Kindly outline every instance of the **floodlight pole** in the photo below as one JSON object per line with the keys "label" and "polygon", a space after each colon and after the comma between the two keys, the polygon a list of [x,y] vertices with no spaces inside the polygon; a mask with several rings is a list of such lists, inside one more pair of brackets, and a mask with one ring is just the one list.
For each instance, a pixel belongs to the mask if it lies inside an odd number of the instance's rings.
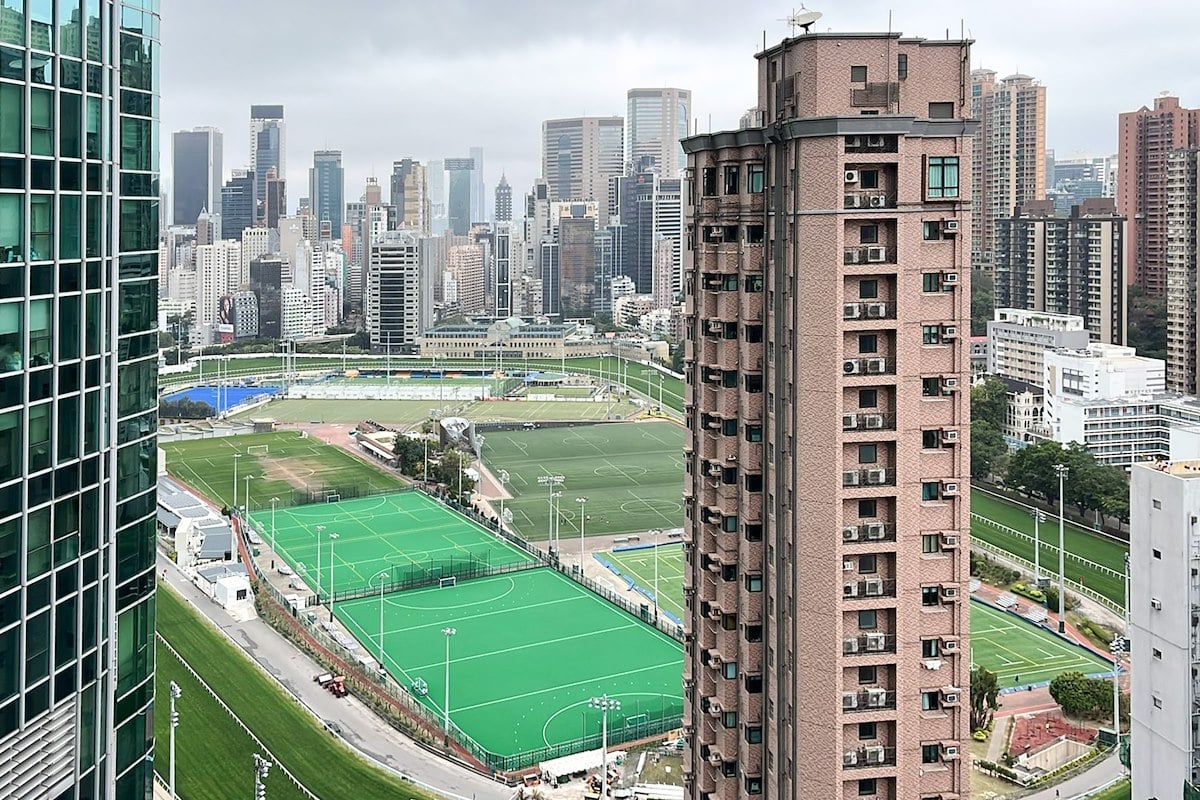
{"label": "floodlight pole", "polygon": [[1058,629],[1059,633],[1065,633],[1065,558],[1064,535],[1065,481],[1069,472],[1068,466],[1061,464],[1056,464],[1054,468],[1059,480],[1059,578],[1059,610]]}
{"label": "floodlight pole", "polygon": [[580,576],[582,576],[584,571],[585,549],[585,527],[586,515],[585,508],[588,501],[588,497],[579,497],[575,499],[580,505],[580,543],[579,560],[580,558],[579,568]]}
{"label": "floodlight pole", "polygon": [[380,621],[379,648],[380,655],[379,660],[381,674],[386,674],[386,669],[384,659],[385,654],[384,641],[384,592],[388,571],[385,570],[378,573],[377,577],[380,579],[380,602],[379,615]]}
{"label": "floodlight pole", "polygon": [[179,715],[175,708],[176,701],[181,695],[181,688],[173,679],[170,683],[169,695],[170,699],[170,725],[169,754],[170,760],[169,781],[170,793],[172,800],[177,799],[176,788],[176,764],[175,731],[179,724]]}
{"label": "floodlight pole", "polygon": [[266,792],[263,781],[267,776],[272,763],[256,753],[254,756],[255,780],[254,790],[255,792],[255,800],[265,800]]}
{"label": "floodlight pole", "polygon": [[1041,589],[1040,584],[1041,577],[1040,570],[1040,523],[1046,520],[1046,516],[1045,512],[1037,508],[1032,508],[1029,513],[1033,516],[1035,524],[1034,573],[1036,587]]}
{"label": "floodlight pole", "polygon": [[[1114,728],[1117,748],[1119,754],[1121,737],[1120,720],[1120,674],[1121,670],[1120,659],[1125,649],[1125,644],[1122,637],[1116,636],[1109,645],[1113,660],[1113,702]],[[1122,763],[1121,774],[1126,774]]]}
{"label": "floodlight pole", "polygon": [[339,538],[339,534],[335,532],[329,533],[331,554],[330,557],[330,583],[329,606],[330,621],[334,621],[334,572],[335,564],[334,547],[335,541]]}
{"label": "floodlight pole", "polygon": [[500,485],[500,527],[502,531],[504,528],[504,501],[505,487],[510,477],[509,473],[505,470],[501,469],[499,473],[498,478]]}
{"label": "floodlight pole", "polygon": [[610,699],[606,693],[600,697],[592,697],[589,701],[589,707],[601,710],[602,714],[602,763],[601,786],[601,799],[606,800],[609,796],[607,774],[608,755],[607,750],[607,716],[609,710],[620,711],[620,700]]}
{"label": "floodlight pole", "polygon": [[448,742],[449,738],[449,728],[450,720],[449,716],[450,702],[450,639],[458,632],[452,627],[448,627],[441,630],[445,637],[446,646],[445,651],[445,687],[443,715],[444,717],[444,733],[445,741]]}
{"label": "floodlight pole", "polygon": [[272,551],[271,568],[275,569],[276,537],[276,528],[275,523],[276,505],[280,499],[276,497],[272,497],[270,501],[272,509],[271,518],[271,547]]}
{"label": "floodlight pole", "polygon": [[327,526],[324,525],[316,525],[317,551],[317,572],[315,577],[316,583],[316,593],[318,604],[320,600],[321,580],[321,535]]}
{"label": "floodlight pole", "polygon": [[236,515],[238,507],[237,498],[237,478],[238,462],[242,455],[241,453],[235,453],[233,456],[233,493],[232,510],[231,515]]}
{"label": "floodlight pole", "polygon": [[556,507],[555,500],[556,494],[555,490],[557,486],[561,485],[566,478],[561,475],[543,475],[536,478],[539,485],[547,486],[549,494],[548,498],[550,514],[548,521],[548,546],[551,557],[558,551],[555,546],[556,528]]}
{"label": "floodlight pole", "polygon": [[250,521],[250,506],[249,483],[254,476],[250,475],[246,475],[243,479],[245,483],[245,490],[244,494],[245,504],[245,513],[244,518],[248,525]]}
{"label": "floodlight pole", "polygon": [[659,613],[659,603],[658,599],[659,585],[659,571],[658,554],[659,536],[662,532],[662,529],[653,529],[654,541],[654,583],[653,587],[654,599],[654,614],[655,624],[658,625]]}

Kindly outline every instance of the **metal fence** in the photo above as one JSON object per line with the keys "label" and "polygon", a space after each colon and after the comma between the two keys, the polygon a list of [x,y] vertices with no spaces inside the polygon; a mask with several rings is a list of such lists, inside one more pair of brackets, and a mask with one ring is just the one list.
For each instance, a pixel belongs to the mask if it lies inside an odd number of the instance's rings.
{"label": "metal fence", "polygon": [[[491,565],[489,552],[483,559],[477,556],[455,557],[405,565],[393,565],[391,569],[391,580],[383,584],[383,594],[388,594],[439,585],[444,578],[467,580],[533,569],[543,566],[540,562],[528,561],[497,565]],[[368,585],[333,594],[334,603],[379,595],[380,590]]]}
{"label": "metal fence", "polygon": [[[324,482],[312,484],[307,483],[302,487],[293,488],[290,493],[284,493],[276,507],[278,509],[333,502],[343,500],[403,493],[414,491],[412,486],[392,484],[385,486],[377,485],[368,479],[365,483],[361,482],[341,484]],[[271,509],[270,500],[251,498],[251,512],[257,512]]]}
{"label": "metal fence", "polygon": [[[972,549],[979,550],[1016,564],[1032,575],[1035,565],[1031,562],[1016,556],[1000,547],[995,546],[976,538],[972,538],[971,543]],[[1068,589],[1101,605],[1113,612],[1124,616],[1125,610],[1123,606],[1087,587],[1069,579],[1064,582]],[[1047,572],[1043,566],[1043,576]]]}

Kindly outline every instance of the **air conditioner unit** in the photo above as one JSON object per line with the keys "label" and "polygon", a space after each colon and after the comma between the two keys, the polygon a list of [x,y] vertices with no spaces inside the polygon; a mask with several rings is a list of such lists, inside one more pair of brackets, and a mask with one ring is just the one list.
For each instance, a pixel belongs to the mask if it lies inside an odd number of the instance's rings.
{"label": "air conditioner unit", "polygon": [[866,532],[866,537],[870,540],[880,540],[884,538],[886,534],[886,525],[881,522],[870,522],[865,524]]}
{"label": "air conditioner unit", "polygon": [[843,362],[843,371],[845,375],[860,374],[862,371],[862,363],[857,359],[848,359]]}
{"label": "air conditioner unit", "polygon": [[944,534],[941,538],[941,545],[942,549],[955,549],[958,545],[958,536],[955,534]]}
{"label": "air conditioner unit", "polygon": [[856,136],[848,136],[845,140],[845,146],[848,148],[857,148],[863,146],[863,141],[862,137]]}
{"label": "air conditioner unit", "polygon": [[959,220],[955,219],[946,219],[942,221],[941,228],[941,232],[944,234],[957,234],[959,230]]}
{"label": "air conditioner unit", "polygon": [[844,208],[853,209],[861,207],[862,203],[862,198],[856,194],[848,194],[844,196]]}
{"label": "air conditioner unit", "polygon": [[864,747],[865,762],[868,764],[882,764],[885,756],[885,750],[883,746]]}
{"label": "air conditioner unit", "polygon": [[856,264],[861,262],[861,251],[856,248],[844,250],[844,264]]}
{"label": "air conditioner unit", "polygon": [[941,278],[941,282],[944,286],[957,284],[959,281],[959,274],[956,272],[943,272]]}
{"label": "air conditioner unit", "polygon": [[858,706],[858,693],[854,692],[843,692],[843,710],[855,710]]}
{"label": "air conditioner unit", "polygon": [[859,530],[858,526],[845,526],[842,531],[843,541],[848,542],[858,541],[859,537]]}
{"label": "air conditioner unit", "polygon": [[857,582],[845,582],[843,588],[843,597],[849,598],[853,598],[857,597],[859,593],[858,590],[859,587]]}
{"label": "air conditioner unit", "polygon": [[853,654],[859,652],[859,638],[849,638],[843,640],[843,654]]}
{"label": "air conditioner unit", "polygon": [[953,744],[947,744],[942,746],[941,755],[943,760],[955,760],[959,758],[959,749],[957,745]]}
{"label": "air conditioner unit", "polygon": [[885,634],[874,633],[865,635],[865,648],[867,651],[880,652],[884,650],[886,646],[886,638]]}
{"label": "air conditioner unit", "polygon": [[887,251],[886,247],[880,246],[870,246],[866,248],[867,261],[869,262],[876,263],[885,261],[887,257]]}
{"label": "air conditioner unit", "polygon": [[723,757],[721,753],[717,751],[711,751],[708,757],[708,762],[713,765],[720,765],[723,760]]}
{"label": "air conditioner unit", "polygon": [[957,653],[959,649],[959,641],[955,638],[943,638],[941,641],[941,649],[942,654]]}
{"label": "air conditioner unit", "polygon": [[879,302],[875,302],[866,304],[866,316],[873,319],[885,318],[888,313],[888,307],[887,303]]}
{"label": "air conditioner unit", "polygon": [[943,599],[957,599],[959,590],[957,586],[947,585],[943,585],[941,591]]}
{"label": "air conditioner unit", "polygon": [[884,418],[882,415],[874,414],[864,416],[864,427],[868,429],[882,429],[884,426]]}
{"label": "air conditioner unit", "polygon": [[862,304],[855,302],[850,303],[844,303],[843,308],[843,319],[857,319],[861,317],[863,311]]}
{"label": "air conditioner unit", "polygon": [[874,468],[866,470],[866,483],[873,485],[880,485],[886,482],[887,478],[887,470],[882,468]]}
{"label": "air conditioner unit", "polygon": [[721,420],[711,420],[707,425],[707,427],[714,430],[719,430],[722,426]]}
{"label": "air conditioner unit", "polygon": [[854,766],[858,764],[858,753],[855,751],[846,751],[843,755],[843,766]]}
{"label": "air conditioner unit", "polygon": [[884,584],[882,579],[875,578],[864,580],[864,594],[867,596],[880,596],[883,594]]}
{"label": "air conditioner unit", "polygon": [[941,338],[945,340],[952,340],[957,338],[957,326],[953,325],[943,325],[941,328]]}
{"label": "air conditioner unit", "polygon": [[708,470],[708,475],[715,477],[722,475],[722,468],[718,465],[711,465]]}
{"label": "air conditioner unit", "polygon": [[955,687],[946,687],[941,690],[941,701],[943,705],[957,705],[959,702],[959,689]]}
{"label": "air conditioner unit", "polygon": [[959,486],[957,482],[953,481],[944,481],[942,483],[941,492],[943,496],[954,496],[958,494]]}
{"label": "air conditioner unit", "polygon": [[887,704],[887,690],[883,689],[869,689],[867,692],[867,706],[876,708],[883,707]]}
{"label": "air conditioner unit", "polygon": [[941,440],[943,443],[950,444],[957,443],[959,439],[958,430],[954,429],[943,429],[941,432]]}
{"label": "air conditioner unit", "polygon": [[721,332],[723,329],[723,322],[719,320],[709,320],[707,327],[710,332]]}
{"label": "air conditioner unit", "polygon": [[1160,599],[1156,598],[1152,598],[1150,603],[1153,610],[1162,610],[1162,603]]}
{"label": "air conditioner unit", "polygon": [[723,239],[724,233],[724,228],[721,226],[709,226],[708,235],[710,239]]}
{"label": "air conditioner unit", "polygon": [[887,199],[886,195],[872,195],[870,198],[870,207],[875,208],[884,208],[887,204]]}
{"label": "air conditioner unit", "polygon": [[849,430],[857,428],[858,415],[852,413],[850,414],[843,414],[843,430]]}
{"label": "air conditioner unit", "polygon": [[870,374],[882,374],[886,371],[887,367],[886,359],[882,358],[870,358],[866,360],[866,371]]}
{"label": "air conditioner unit", "polygon": [[860,473],[857,471],[843,471],[843,486],[849,487],[852,486],[858,486],[860,482]]}
{"label": "air conditioner unit", "polygon": [[843,572],[851,572],[854,570],[855,566],[854,562],[851,560],[843,560]]}
{"label": "air conditioner unit", "polygon": [[718,717],[722,714],[723,710],[719,702],[715,700],[710,700],[709,705],[708,712],[711,716]]}
{"label": "air conditioner unit", "polygon": [[945,377],[942,381],[943,388],[948,389],[955,389],[958,387],[959,381],[957,377]]}
{"label": "air conditioner unit", "polygon": [[857,170],[847,169],[844,174],[844,183],[857,183],[859,180],[859,174]]}
{"label": "air conditioner unit", "polygon": [[867,147],[878,147],[880,148],[885,146],[885,138],[881,135],[871,135],[867,137]]}

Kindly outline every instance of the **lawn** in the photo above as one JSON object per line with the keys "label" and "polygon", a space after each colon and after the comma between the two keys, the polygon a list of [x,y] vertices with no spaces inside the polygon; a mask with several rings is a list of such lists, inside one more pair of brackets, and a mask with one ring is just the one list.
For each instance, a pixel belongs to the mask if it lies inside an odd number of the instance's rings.
{"label": "lawn", "polygon": [[[157,630],[263,743],[273,756],[321,800],[360,800],[365,797],[426,799],[430,795],[375,768],[321,729],[314,719],[174,593],[161,587],[157,595]],[[165,777],[168,773],[168,716],[167,680],[179,680],[184,693],[176,705],[181,717],[177,743],[179,795],[187,800],[241,800],[252,796],[252,754],[257,749],[236,723],[193,680],[177,678],[185,671],[164,647],[158,647],[156,735],[159,742],[156,768]],[[277,768],[266,779],[269,798],[302,798]],[[200,744],[179,749],[187,740]]]}
{"label": "lawn", "polygon": [[1004,689],[1049,681],[1062,672],[1075,671],[1091,674],[1112,671],[1110,663],[1009,612],[1002,611],[972,599],[970,609],[972,665],[982,666],[997,675],[1000,687]]}
{"label": "lawn", "polygon": [[537,483],[539,476],[562,475],[565,479],[560,488],[559,509],[564,552],[573,552],[569,539],[580,534],[578,497],[587,497],[585,535],[641,534],[656,528],[669,529],[682,527],[682,428],[670,422],[643,422],[488,432],[482,456],[493,476],[505,469],[510,475],[508,489],[514,498],[505,502],[513,516],[512,527],[528,540],[546,540],[550,516],[548,488]]}
{"label": "lawn", "polygon": [[1098,794],[1092,796],[1089,800],[1130,800],[1131,796],[1131,785],[1129,781],[1124,781]]}
{"label": "lawn", "polygon": [[645,549],[630,549],[602,552],[596,556],[617,566],[622,575],[633,580],[653,598],[655,591],[655,563],[657,559],[658,584],[657,588],[659,609],[671,615],[682,625],[686,614],[683,601],[682,581],[684,568],[683,550],[681,544],[675,542]]}
{"label": "lawn", "polygon": [[[1104,537],[1068,523],[1063,530],[1067,555],[1065,562],[1066,578],[1083,584],[1119,605],[1124,605],[1124,558],[1129,549],[1124,543]],[[972,520],[972,536],[1029,561],[1034,561],[1034,520],[1025,508],[1005,501],[979,491],[972,491],[972,512],[1023,533],[1030,538],[1024,538],[976,520]],[[1058,525],[1056,517],[1049,517],[1040,526],[1042,571],[1057,574],[1058,552]]]}
{"label": "lawn", "polygon": [[245,504],[246,476],[250,474],[249,489],[254,509],[269,508],[270,497],[280,497],[283,506],[293,505],[293,490],[298,496],[307,490],[344,491],[347,495],[402,489],[405,485],[399,479],[335,446],[289,431],[283,432],[163,443],[169,473],[215,502],[232,505],[234,498],[234,474],[236,469],[238,485],[236,491],[239,504]]}

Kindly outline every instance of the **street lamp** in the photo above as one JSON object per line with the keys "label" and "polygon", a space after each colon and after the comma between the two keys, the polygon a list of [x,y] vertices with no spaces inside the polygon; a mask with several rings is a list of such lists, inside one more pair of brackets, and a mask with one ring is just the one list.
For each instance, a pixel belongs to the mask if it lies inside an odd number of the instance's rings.
{"label": "street lamp", "polygon": [[267,777],[272,763],[258,754],[254,754],[255,784],[254,790],[255,800],[265,800],[266,792],[265,786],[262,781]]}
{"label": "street lamp", "polygon": [[317,572],[315,577],[317,602],[320,603],[320,593],[322,581],[321,576],[321,535],[327,526],[324,525],[316,525],[317,551]]}
{"label": "street lamp", "polygon": [[255,477],[251,475],[245,475],[243,479],[245,483],[244,499],[245,501],[245,510],[244,519],[249,525],[250,519],[250,503],[249,486],[250,480]]}
{"label": "street lamp", "polygon": [[444,706],[444,736],[448,742],[449,737],[449,728],[450,720],[449,716],[450,700],[450,640],[457,632],[455,628],[448,627],[441,630],[445,637],[446,646],[445,651],[445,683]]}
{"label": "street lamp", "polygon": [[334,546],[335,541],[339,538],[339,534],[335,532],[329,533],[331,554],[330,557],[330,584],[329,605],[330,621],[334,621],[334,569],[335,565]]}
{"label": "street lamp", "polygon": [[662,532],[662,529],[654,529],[652,532],[654,536],[654,582],[653,586],[654,602],[654,611],[655,625],[658,621],[659,613],[658,593],[659,591],[659,569],[658,554],[659,536]]}
{"label": "street lamp", "polygon": [[233,454],[233,491],[232,512],[235,516],[238,508],[237,495],[237,480],[238,462],[242,456],[241,452]]}
{"label": "street lamp", "polygon": [[[1113,660],[1113,703],[1114,725],[1117,747],[1119,752],[1121,735],[1120,728],[1120,677],[1121,667],[1120,660],[1125,650],[1125,643],[1123,637],[1117,636],[1110,642],[1110,650]],[[1122,774],[1124,774],[1124,768],[1122,764]]]}
{"label": "street lamp", "polygon": [[565,477],[561,475],[542,475],[537,478],[538,485],[547,486],[549,495],[548,498],[550,509],[550,515],[548,521],[548,535],[549,541],[548,546],[551,556],[555,551],[555,498],[556,494],[555,489],[564,482]]}
{"label": "street lamp", "polygon": [[509,473],[505,470],[501,469],[499,473],[498,478],[500,485],[500,512],[501,528],[503,531],[504,525],[504,495],[506,491],[505,487],[510,478]]}
{"label": "street lamp", "polygon": [[271,508],[271,547],[272,551],[271,568],[275,568],[276,534],[275,518],[276,510],[276,505],[280,499],[276,497],[270,498]]}
{"label": "street lamp", "polygon": [[580,533],[579,572],[582,577],[584,570],[585,548],[585,528],[586,514],[585,509],[588,498],[584,496],[576,498],[576,502],[580,504]]}
{"label": "street lamp", "polygon": [[377,577],[380,579],[380,608],[379,612],[380,618],[379,649],[380,654],[379,659],[381,673],[386,673],[384,658],[385,653],[384,644],[384,592],[386,579],[390,574],[385,570],[378,573]]}
{"label": "street lamp", "polygon": [[1033,508],[1028,511],[1034,520],[1035,525],[1034,574],[1036,587],[1041,589],[1040,558],[1040,524],[1046,521],[1046,513],[1042,510],[1037,508]]}
{"label": "street lamp", "polygon": [[1059,610],[1058,629],[1059,633],[1065,633],[1065,564],[1064,527],[1065,481],[1070,470],[1065,464],[1056,464],[1054,468],[1059,480],[1059,578]]}
{"label": "street lamp", "polygon": [[592,697],[589,701],[589,707],[602,711],[602,754],[601,797],[605,800],[609,797],[607,775],[607,718],[609,710],[620,711],[620,701],[616,699],[610,699],[606,693],[600,697]]}
{"label": "street lamp", "polygon": [[176,701],[181,695],[181,687],[172,679],[169,686],[170,710],[170,727],[169,750],[170,761],[169,780],[170,793],[172,800],[177,799],[176,788],[176,766],[175,731],[179,724],[179,716],[175,706]]}

